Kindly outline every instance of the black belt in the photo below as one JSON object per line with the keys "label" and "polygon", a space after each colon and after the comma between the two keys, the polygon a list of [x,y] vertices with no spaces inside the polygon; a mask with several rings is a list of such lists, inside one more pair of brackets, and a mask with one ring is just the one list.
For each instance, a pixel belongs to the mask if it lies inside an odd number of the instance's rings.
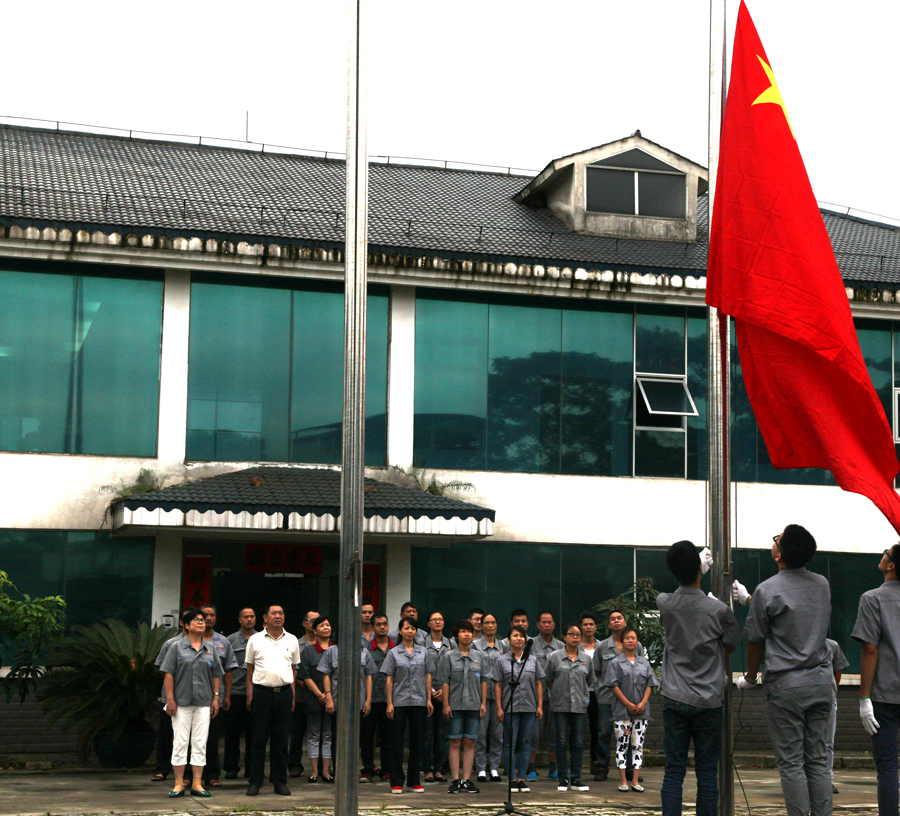
{"label": "black belt", "polygon": [[287,684],[282,686],[275,687],[271,687],[263,685],[257,684],[253,684],[255,690],[261,690],[273,693],[277,693],[281,692],[285,689],[291,688],[291,684]]}

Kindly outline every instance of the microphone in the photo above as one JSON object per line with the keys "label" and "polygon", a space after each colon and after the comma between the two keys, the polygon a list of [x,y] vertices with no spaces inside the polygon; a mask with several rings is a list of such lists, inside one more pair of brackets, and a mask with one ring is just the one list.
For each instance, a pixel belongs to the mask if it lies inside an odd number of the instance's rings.
{"label": "microphone", "polygon": [[523,651],[522,660],[525,661],[527,660],[531,653],[533,645],[533,640],[529,639],[526,644]]}

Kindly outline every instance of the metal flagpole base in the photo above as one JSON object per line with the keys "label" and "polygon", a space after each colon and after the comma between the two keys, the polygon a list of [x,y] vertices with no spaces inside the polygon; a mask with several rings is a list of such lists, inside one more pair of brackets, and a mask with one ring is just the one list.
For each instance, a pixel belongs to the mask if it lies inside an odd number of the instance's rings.
{"label": "metal flagpole base", "polygon": [[502,816],[502,814],[517,814],[517,816],[533,816],[530,814],[528,814],[522,811],[516,810],[511,800],[504,803],[504,808],[496,812],[493,816]]}

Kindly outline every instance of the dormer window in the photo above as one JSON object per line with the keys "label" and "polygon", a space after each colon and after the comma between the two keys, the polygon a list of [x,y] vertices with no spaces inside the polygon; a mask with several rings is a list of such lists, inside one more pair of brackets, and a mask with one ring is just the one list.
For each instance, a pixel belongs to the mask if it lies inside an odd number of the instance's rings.
{"label": "dormer window", "polygon": [[633,149],[595,162],[586,167],[585,189],[586,193],[586,210],[590,212],[682,219],[686,218],[686,177],[684,173],[638,149]]}

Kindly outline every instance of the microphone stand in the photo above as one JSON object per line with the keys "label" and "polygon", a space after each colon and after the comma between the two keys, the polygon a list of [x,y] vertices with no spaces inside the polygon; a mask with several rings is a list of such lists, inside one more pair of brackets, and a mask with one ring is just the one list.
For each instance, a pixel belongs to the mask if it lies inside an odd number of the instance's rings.
{"label": "microphone stand", "polygon": [[[517,753],[516,749],[521,739],[521,726],[516,735],[516,742],[514,746],[512,737],[513,729],[513,723],[510,719],[510,741],[507,762],[508,787],[507,798],[502,809],[493,816],[502,816],[506,814],[516,814],[516,816],[532,816],[529,814],[515,809],[512,799],[512,788],[515,769],[514,758]],[[531,652],[532,642],[528,640],[523,651],[520,668],[517,674],[514,656],[511,664],[509,688],[510,688],[509,709],[504,716],[512,716],[514,712],[514,702],[516,691],[521,682],[521,676]]]}

